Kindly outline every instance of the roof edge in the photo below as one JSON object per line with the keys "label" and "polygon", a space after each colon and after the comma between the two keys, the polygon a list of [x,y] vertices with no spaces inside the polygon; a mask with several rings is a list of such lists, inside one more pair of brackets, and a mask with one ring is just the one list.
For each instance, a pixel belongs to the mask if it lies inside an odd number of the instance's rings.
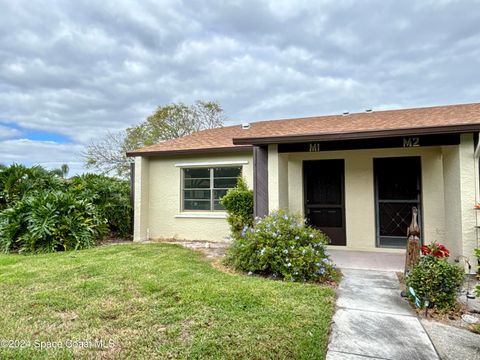
{"label": "roof edge", "polygon": [[127,157],[134,157],[139,156],[150,157],[154,156],[158,157],[174,155],[184,155],[202,153],[202,154],[215,153],[219,153],[226,152],[224,153],[247,152],[252,151],[253,148],[254,147],[248,144],[243,146],[223,147],[202,148],[196,149],[169,150],[164,151],[160,150],[156,151],[129,151],[126,153]]}
{"label": "roof edge", "polygon": [[366,139],[373,138],[380,138],[396,136],[428,135],[454,133],[463,133],[473,131],[480,131],[480,124],[463,124],[458,125],[453,125],[426,127],[418,127],[394,129],[382,130],[375,130],[352,132],[316,133],[309,134],[280,136],[260,137],[251,137],[233,138],[232,140],[235,145],[262,145],[278,143],[291,143],[298,142],[321,141],[344,140]]}

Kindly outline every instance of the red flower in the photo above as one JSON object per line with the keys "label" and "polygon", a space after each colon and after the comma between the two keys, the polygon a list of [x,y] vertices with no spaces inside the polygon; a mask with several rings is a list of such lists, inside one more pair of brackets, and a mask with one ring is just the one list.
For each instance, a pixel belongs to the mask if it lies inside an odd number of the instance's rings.
{"label": "red flower", "polygon": [[432,255],[438,258],[448,258],[450,254],[449,251],[444,245],[438,244],[436,242],[432,242],[432,243],[428,245],[424,245],[421,247],[421,251],[422,255]]}

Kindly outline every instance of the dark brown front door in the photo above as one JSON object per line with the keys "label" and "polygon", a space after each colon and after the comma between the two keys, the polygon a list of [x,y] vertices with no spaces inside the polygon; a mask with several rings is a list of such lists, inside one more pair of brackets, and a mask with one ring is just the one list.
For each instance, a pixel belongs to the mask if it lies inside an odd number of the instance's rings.
{"label": "dark brown front door", "polygon": [[344,160],[317,160],[315,161],[304,161],[305,208],[305,212],[308,224],[319,229],[329,236],[331,245],[346,245],[344,199]]}

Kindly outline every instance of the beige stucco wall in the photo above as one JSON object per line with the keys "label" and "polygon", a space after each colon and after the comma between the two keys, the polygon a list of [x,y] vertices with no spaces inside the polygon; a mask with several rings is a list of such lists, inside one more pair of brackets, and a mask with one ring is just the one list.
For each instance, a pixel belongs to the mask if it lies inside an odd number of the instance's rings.
{"label": "beige stucco wall", "polygon": [[195,156],[181,156],[165,158],[148,158],[148,172],[141,172],[142,179],[136,172],[136,185],[141,184],[144,194],[148,194],[148,199],[136,192],[136,203],[135,210],[140,212],[135,213],[136,223],[141,224],[135,232],[134,241],[141,241],[147,238],[152,239],[169,238],[195,240],[224,241],[229,234],[228,225],[225,219],[225,212],[210,212],[197,211],[181,212],[181,168],[180,164],[192,164],[192,166],[200,164],[220,164],[214,166],[222,166],[221,163],[247,162],[238,166],[243,166],[243,174],[250,188],[253,188],[252,157],[251,153],[218,154]]}
{"label": "beige stucco wall", "polygon": [[462,221],[460,194],[461,194],[460,167],[459,148],[458,146],[445,146],[443,149],[443,173],[445,188],[449,190],[444,192],[445,213],[445,244],[450,250],[453,256],[457,256],[463,253],[462,241],[456,241],[462,237],[462,229],[461,225]]}
{"label": "beige stucco wall", "polygon": [[304,215],[304,205],[302,160],[345,159],[345,210],[347,246],[338,248],[353,250],[384,251],[391,251],[395,252],[403,250],[376,248],[375,202],[373,163],[373,158],[403,156],[420,156],[422,165],[422,176],[423,223],[424,241],[429,242],[435,240],[443,243],[445,234],[444,221],[444,196],[443,181],[442,152],[440,147],[422,147],[424,148],[380,149],[324,152],[310,153],[289,153],[288,158],[288,184],[289,210]]}
{"label": "beige stucco wall", "polygon": [[287,154],[278,153],[278,145],[272,143],[268,148],[268,202],[270,211],[278,209],[288,210],[289,206],[288,185],[288,175],[289,171],[288,158]]}
{"label": "beige stucco wall", "polygon": [[134,241],[143,241],[148,239],[148,216],[145,215],[148,214],[149,194],[149,162],[148,158],[136,157],[135,160],[135,172],[134,203]]}
{"label": "beige stucco wall", "polygon": [[477,210],[473,209],[476,202],[476,190],[478,186],[478,182],[476,176],[478,164],[474,157],[473,134],[465,134],[461,136],[461,142],[460,146],[447,146],[443,147],[443,157],[445,188],[449,190],[445,192],[446,243],[451,247],[452,259],[460,255],[466,257],[472,265],[472,271],[475,271],[475,263],[474,250],[478,245],[476,225]]}

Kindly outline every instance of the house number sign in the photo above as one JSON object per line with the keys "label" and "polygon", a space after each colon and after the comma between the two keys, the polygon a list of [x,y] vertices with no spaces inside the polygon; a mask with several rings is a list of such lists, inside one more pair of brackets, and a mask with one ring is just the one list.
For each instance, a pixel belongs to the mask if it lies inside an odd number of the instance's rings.
{"label": "house number sign", "polygon": [[419,147],[420,145],[420,138],[418,137],[404,137],[403,140],[403,147]]}
{"label": "house number sign", "polygon": [[320,150],[320,143],[310,143],[309,146],[309,152],[319,152]]}

